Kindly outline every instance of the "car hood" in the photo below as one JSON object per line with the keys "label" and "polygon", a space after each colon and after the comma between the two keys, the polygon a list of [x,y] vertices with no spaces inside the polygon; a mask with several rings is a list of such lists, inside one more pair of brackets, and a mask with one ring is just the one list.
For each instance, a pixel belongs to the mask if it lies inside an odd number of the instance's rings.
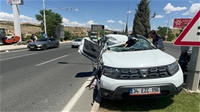
{"label": "car hood", "polygon": [[102,55],[103,63],[106,66],[120,68],[136,68],[153,67],[167,65],[172,63],[176,61],[176,59],[170,55],[160,50],[156,49],[155,50],[137,51],[125,52],[121,52],[107,51]]}
{"label": "car hood", "polygon": [[38,41],[34,42],[30,42],[29,44],[33,45],[38,44],[42,44],[47,42],[45,41]]}
{"label": "car hood", "polygon": [[81,43],[81,41],[74,41],[71,43]]}

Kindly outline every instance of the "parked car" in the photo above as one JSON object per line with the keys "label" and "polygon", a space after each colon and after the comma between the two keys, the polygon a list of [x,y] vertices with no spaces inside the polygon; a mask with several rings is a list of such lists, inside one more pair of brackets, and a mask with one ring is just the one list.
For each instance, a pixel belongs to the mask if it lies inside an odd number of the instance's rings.
{"label": "parked car", "polygon": [[72,49],[73,48],[75,47],[78,48],[82,43],[82,39],[84,38],[79,38],[75,39],[71,44]]}
{"label": "parked car", "polygon": [[19,42],[20,38],[19,36],[13,36],[9,38],[7,37],[2,37],[2,40],[1,40],[3,44],[13,44]]}
{"label": "parked car", "polygon": [[[173,96],[177,94],[182,90],[183,78],[183,73],[178,63],[174,57],[164,52],[157,48],[149,41],[145,37],[138,35],[132,37],[136,42],[130,47],[125,47],[121,44],[118,46],[108,45],[109,39],[111,37],[107,37],[107,41],[101,47],[94,42],[88,39],[84,38],[82,41],[82,45],[80,45],[78,52],[88,58],[95,63],[98,63],[96,68],[98,71],[96,76],[97,78],[97,86],[99,94],[102,98],[111,99],[125,99],[146,98],[165,97],[169,97]],[[119,35],[112,34],[112,39],[118,37]],[[121,35],[123,38],[129,38],[125,36]],[[113,44],[118,44],[117,42]]]}
{"label": "parked car", "polygon": [[52,47],[58,48],[60,44],[60,43],[57,39],[53,38],[44,38],[40,39],[34,42],[29,42],[27,46],[29,49],[30,50],[39,50],[40,49],[45,50],[49,48],[54,48]]}

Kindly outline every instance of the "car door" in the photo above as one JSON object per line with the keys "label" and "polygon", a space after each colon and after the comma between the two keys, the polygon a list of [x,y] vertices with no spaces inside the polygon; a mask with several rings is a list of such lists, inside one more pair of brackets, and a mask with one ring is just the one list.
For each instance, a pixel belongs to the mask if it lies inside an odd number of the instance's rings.
{"label": "car door", "polygon": [[55,47],[56,45],[56,39],[52,38],[49,38],[50,41],[49,42],[51,47]]}
{"label": "car door", "polygon": [[101,53],[102,48],[103,47],[101,47],[94,42],[93,42],[89,39],[88,38],[84,38],[82,41],[82,43],[79,47],[79,48],[78,52],[86,57],[92,61],[96,63],[98,63],[101,56],[102,51]]}

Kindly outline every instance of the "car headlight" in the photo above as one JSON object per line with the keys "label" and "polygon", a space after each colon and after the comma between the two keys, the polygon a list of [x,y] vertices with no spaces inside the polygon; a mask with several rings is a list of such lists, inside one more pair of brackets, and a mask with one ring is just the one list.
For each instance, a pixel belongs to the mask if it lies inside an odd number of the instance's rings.
{"label": "car headlight", "polygon": [[39,44],[37,44],[38,47],[39,45],[39,47],[43,45]]}
{"label": "car headlight", "polygon": [[105,67],[103,67],[103,75],[104,75],[111,78],[117,78],[119,74],[119,72],[117,68]]}
{"label": "car headlight", "polygon": [[175,72],[176,74],[179,69],[178,63],[176,62],[173,63],[167,66],[168,71],[172,76],[173,74],[174,76]]}

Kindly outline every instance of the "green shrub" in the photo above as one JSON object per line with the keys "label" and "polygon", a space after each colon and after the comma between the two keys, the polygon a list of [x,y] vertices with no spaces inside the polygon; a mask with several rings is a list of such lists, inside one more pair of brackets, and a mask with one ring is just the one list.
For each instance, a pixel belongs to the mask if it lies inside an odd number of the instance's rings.
{"label": "green shrub", "polygon": [[167,41],[173,41],[175,38],[174,34],[169,34],[168,39],[167,37]]}
{"label": "green shrub", "polygon": [[63,38],[60,38],[60,41],[63,42]]}

